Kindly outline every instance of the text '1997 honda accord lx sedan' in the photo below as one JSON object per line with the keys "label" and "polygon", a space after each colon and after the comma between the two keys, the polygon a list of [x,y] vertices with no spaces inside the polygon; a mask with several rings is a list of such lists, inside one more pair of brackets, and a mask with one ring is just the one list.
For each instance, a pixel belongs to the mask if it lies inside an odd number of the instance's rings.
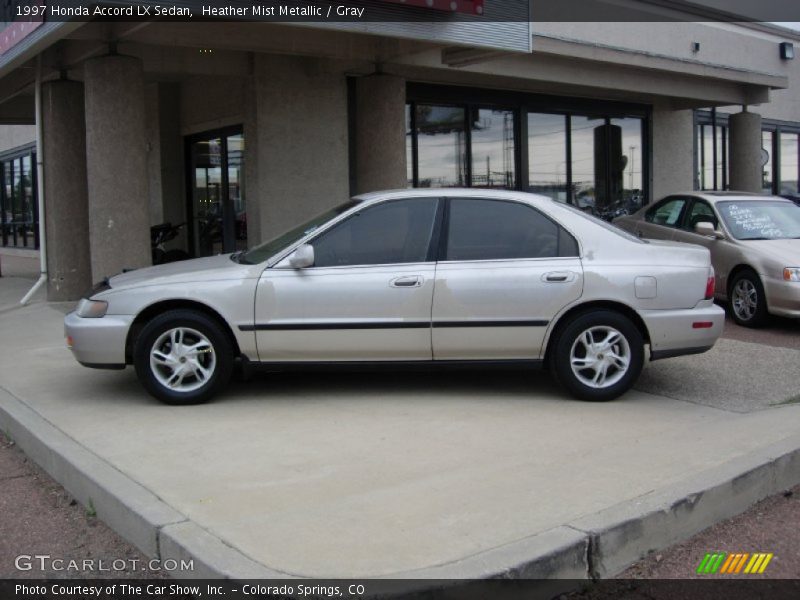
{"label": "text '1997 honda accord lx sedan'", "polygon": [[374,192],[355,198],[249,251],[139,269],[117,275],[94,289],[65,320],[66,339],[78,361],[89,367],[122,368],[132,363],[142,384],[154,397],[169,403],[205,402],[228,383],[236,359],[274,369],[325,365],[360,366],[485,365],[546,366],[572,395],[585,400],[611,400],[631,388],[641,372],[648,344],[651,359],[703,352],[712,347],[722,332],[724,312],[713,304],[714,274],[706,247],[663,241],[644,241],[566,205],[532,194],[471,189]]}

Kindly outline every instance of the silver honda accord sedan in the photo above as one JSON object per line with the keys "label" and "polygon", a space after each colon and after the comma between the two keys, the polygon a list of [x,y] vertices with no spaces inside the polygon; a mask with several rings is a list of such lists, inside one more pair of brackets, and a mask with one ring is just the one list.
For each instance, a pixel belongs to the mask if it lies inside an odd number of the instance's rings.
{"label": "silver honda accord sedan", "polygon": [[64,319],[67,342],[79,362],[88,367],[123,368],[131,363],[147,392],[167,403],[194,403],[208,400],[227,385],[236,362],[275,369],[337,365],[345,367],[384,366],[489,366],[548,367],[564,388],[579,399],[601,401],[617,398],[634,384],[642,370],[648,346],[650,360],[707,351],[722,333],[724,311],[713,304],[714,274],[707,248],[682,243],[643,240],[550,198],[525,193],[474,189],[415,189],[361,195],[277,237],[247,251],[146,268],[118,274],[98,286]]}

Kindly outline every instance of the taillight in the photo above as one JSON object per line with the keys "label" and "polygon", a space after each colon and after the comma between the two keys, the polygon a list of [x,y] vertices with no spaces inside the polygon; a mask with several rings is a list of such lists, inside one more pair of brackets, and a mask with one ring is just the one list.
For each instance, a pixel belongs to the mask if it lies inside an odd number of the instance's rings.
{"label": "taillight", "polygon": [[705,295],[704,299],[708,300],[709,299],[713,299],[715,290],[715,276],[712,268],[709,276],[707,280]]}

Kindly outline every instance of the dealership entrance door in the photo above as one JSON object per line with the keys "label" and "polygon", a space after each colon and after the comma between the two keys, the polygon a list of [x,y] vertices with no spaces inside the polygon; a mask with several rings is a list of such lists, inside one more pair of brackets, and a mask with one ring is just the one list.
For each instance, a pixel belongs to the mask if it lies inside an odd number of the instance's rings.
{"label": "dealership entrance door", "polygon": [[194,134],[186,139],[187,173],[187,188],[189,192],[189,220],[190,251],[196,258],[247,249],[247,230],[246,205],[243,193],[243,166],[244,138],[241,126]]}

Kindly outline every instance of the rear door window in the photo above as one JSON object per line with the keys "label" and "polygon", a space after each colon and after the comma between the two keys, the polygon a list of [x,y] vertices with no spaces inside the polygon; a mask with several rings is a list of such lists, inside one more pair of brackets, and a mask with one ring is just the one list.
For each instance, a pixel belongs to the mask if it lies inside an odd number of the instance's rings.
{"label": "rear door window", "polygon": [[645,221],[656,225],[660,225],[670,227],[676,227],[680,224],[682,215],[687,204],[687,200],[683,198],[668,198],[657,204],[650,209],[645,213]]}
{"label": "rear door window", "polygon": [[531,206],[517,202],[476,198],[450,199],[448,234],[444,261],[466,261],[535,258],[578,256],[578,243],[572,235],[551,219]]}

